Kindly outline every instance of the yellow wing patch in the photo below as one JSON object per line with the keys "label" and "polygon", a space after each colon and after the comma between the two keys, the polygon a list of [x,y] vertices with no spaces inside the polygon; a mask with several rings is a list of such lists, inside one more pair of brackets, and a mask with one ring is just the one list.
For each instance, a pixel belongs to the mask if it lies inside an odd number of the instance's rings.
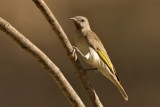
{"label": "yellow wing patch", "polygon": [[114,73],[115,73],[114,67],[113,66],[108,56],[102,51],[101,50],[97,50],[98,54],[100,57],[109,68],[113,74]]}

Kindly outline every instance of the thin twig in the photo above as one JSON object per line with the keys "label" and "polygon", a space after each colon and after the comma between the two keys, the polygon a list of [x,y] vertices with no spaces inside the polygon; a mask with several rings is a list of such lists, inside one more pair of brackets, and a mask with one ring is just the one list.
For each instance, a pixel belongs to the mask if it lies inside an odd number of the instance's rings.
{"label": "thin twig", "polygon": [[[62,43],[67,52],[67,53],[71,53],[73,49],[73,48],[67,36],[60,25],[55,17],[51,11],[43,0],[33,0],[34,2],[41,11],[51,26],[54,31],[55,31]],[[88,78],[86,77],[85,72],[82,68],[82,66],[80,62],[79,61],[78,59],[75,63],[75,60],[74,56],[71,56],[70,59],[75,69],[76,73],[81,81],[83,85],[83,86],[87,92],[90,99],[94,107],[103,107],[103,106],[98,97],[90,82]]]}
{"label": "thin twig", "polygon": [[61,90],[70,102],[74,107],[85,107],[83,103],[77,94],[66,79],[63,75],[60,70],[46,55],[38,48],[31,42],[26,38],[18,31],[11,25],[6,21],[0,17],[0,29],[6,33],[7,33],[9,37],[13,39],[14,41],[18,43],[19,47],[20,46],[34,57],[46,70],[56,82]]}

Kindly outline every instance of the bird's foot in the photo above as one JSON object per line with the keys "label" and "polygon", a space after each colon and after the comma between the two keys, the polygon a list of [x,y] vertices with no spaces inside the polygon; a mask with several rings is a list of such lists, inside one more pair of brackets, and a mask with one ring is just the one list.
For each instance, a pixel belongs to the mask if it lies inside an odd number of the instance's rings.
{"label": "bird's foot", "polygon": [[75,50],[75,52],[79,53],[85,60],[86,58],[86,57],[77,47],[73,46],[73,47]]}
{"label": "bird's foot", "polygon": [[96,68],[92,68],[88,69],[83,69],[86,71],[93,71],[98,69]]}
{"label": "bird's foot", "polygon": [[72,52],[68,54],[68,55],[73,57],[75,61],[77,60],[77,56],[75,46],[73,46],[73,48]]}

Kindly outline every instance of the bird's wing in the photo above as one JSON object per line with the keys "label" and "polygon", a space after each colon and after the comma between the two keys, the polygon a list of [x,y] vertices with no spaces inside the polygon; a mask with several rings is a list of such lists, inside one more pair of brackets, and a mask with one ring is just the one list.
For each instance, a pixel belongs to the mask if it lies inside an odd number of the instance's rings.
{"label": "bird's wing", "polygon": [[97,51],[98,54],[103,61],[108,67],[113,74],[115,75],[116,72],[115,71],[113,64],[112,64],[110,59],[109,56],[108,56],[106,51],[102,43],[98,37],[95,33],[91,31],[86,31],[88,32],[84,32],[86,38],[89,43],[93,49]]}

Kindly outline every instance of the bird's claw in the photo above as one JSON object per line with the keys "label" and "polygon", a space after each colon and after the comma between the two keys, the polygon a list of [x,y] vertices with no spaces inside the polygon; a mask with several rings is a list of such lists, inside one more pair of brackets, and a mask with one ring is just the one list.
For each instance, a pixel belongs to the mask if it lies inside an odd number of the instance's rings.
{"label": "bird's claw", "polygon": [[71,53],[70,54],[74,59],[76,62],[77,58],[77,54],[76,53],[77,47],[73,46],[73,49]]}

